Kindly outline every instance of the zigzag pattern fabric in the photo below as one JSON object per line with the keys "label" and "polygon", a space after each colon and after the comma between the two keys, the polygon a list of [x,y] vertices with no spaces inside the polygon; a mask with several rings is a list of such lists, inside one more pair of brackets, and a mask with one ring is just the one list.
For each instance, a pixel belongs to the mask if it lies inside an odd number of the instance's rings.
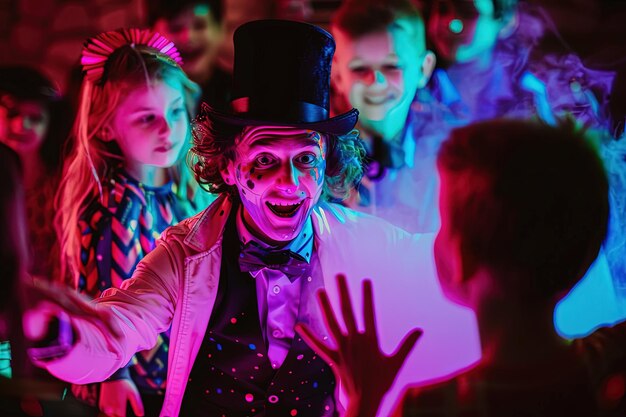
{"label": "zigzag pattern fabric", "polygon": [[[140,260],[156,246],[156,240],[166,228],[195,213],[195,209],[189,201],[184,201],[176,196],[172,182],[160,187],[148,187],[131,178],[120,169],[107,184],[103,184],[103,200],[95,199],[85,212],[79,224],[82,236],[81,243],[81,266],[78,291],[96,299],[105,290],[112,287],[119,287],[124,280],[130,278]],[[132,361],[131,374],[139,389],[144,392],[157,392],[165,390],[169,339],[169,331],[160,335],[156,346],[150,350],[139,352]]]}

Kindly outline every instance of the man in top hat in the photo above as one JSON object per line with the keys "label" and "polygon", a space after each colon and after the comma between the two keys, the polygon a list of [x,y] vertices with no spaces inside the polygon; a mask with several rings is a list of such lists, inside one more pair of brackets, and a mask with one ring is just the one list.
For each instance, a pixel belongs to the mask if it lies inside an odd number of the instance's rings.
{"label": "man in top hat", "polygon": [[[165,231],[158,247],[138,265],[135,274],[119,288],[106,291],[94,307],[59,289],[39,289],[39,295],[48,299],[28,314],[25,327],[35,339],[39,334],[31,325],[51,316],[65,316],[61,323],[70,323],[75,338],[63,350],[31,350],[34,360],[56,376],[78,384],[103,380],[128,361],[137,350],[150,349],[159,333],[171,326],[168,378],[162,416],[334,416],[342,411],[340,388],[331,368],[306,345],[295,330],[296,323],[305,323],[323,340],[327,333],[314,295],[320,288],[334,288],[335,275],[342,273],[349,277],[348,286],[358,286],[363,277],[370,277],[380,290],[378,322],[384,347],[396,346],[407,331],[418,325],[424,329],[424,336],[409,358],[380,413],[384,415],[406,383],[442,376],[478,360],[479,351],[474,314],[445,301],[436,283],[431,252],[432,240],[428,235],[411,235],[379,219],[327,202],[344,197],[362,175],[363,145],[354,129],[358,114],[355,109],[332,118],[328,115],[330,65],[334,49],[334,39],[325,31],[309,24],[271,20],[246,23],[235,32],[234,111],[224,114],[205,105],[194,125],[193,168],[197,179],[220,197],[201,213]],[[395,373],[419,335],[415,332],[407,339],[389,374]],[[411,302],[410,313],[396,308]],[[331,303],[337,303],[336,293],[329,292]]]}

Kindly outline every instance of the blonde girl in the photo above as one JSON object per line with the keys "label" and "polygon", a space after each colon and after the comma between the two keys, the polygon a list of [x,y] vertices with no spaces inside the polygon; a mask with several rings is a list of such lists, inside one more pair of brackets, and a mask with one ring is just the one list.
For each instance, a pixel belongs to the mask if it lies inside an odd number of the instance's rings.
{"label": "blonde girl", "polygon": [[[200,91],[197,85],[188,79],[180,67],[181,57],[171,42],[154,32],[135,29],[107,32],[86,41],[81,60],[84,75],[78,111],[73,130],[73,150],[65,163],[61,185],[56,197],[58,214],[55,220],[62,256],[61,264],[62,274],[81,292],[95,298],[108,288],[118,287],[131,276],[138,262],[155,247],[155,240],[164,229],[204,208],[209,201],[208,195],[199,189],[184,162],[190,142],[190,119],[195,111]],[[125,416],[128,402],[136,415],[158,415],[165,387],[169,334],[163,333],[154,349],[138,353],[130,366],[117,372],[108,380],[97,386],[74,387],[73,392],[80,399],[100,408],[106,415]]]}

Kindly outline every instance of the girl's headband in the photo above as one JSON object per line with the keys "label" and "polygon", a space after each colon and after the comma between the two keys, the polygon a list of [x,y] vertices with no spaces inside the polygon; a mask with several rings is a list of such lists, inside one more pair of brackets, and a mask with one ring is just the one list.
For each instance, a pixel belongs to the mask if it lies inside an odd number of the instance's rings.
{"label": "girl's headband", "polygon": [[158,33],[143,29],[132,28],[130,29],[120,29],[102,33],[92,38],[87,39],[82,50],[81,63],[85,78],[95,84],[100,82],[103,75],[106,62],[113,52],[123,46],[128,45],[132,47],[139,46],[146,46],[154,49],[159,53],[170,59],[177,65],[182,65],[182,59],[178,51],[172,42]]}

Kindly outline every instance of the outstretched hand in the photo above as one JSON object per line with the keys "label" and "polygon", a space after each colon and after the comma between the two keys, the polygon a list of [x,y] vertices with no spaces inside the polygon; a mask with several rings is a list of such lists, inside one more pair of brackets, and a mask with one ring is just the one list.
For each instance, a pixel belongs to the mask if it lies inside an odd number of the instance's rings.
{"label": "outstretched hand", "polygon": [[318,299],[327,328],[337,347],[330,347],[318,337],[306,324],[298,323],[296,329],[304,339],[332,368],[337,379],[341,380],[349,399],[347,416],[375,416],[384,396],[393,383],[398,372],[409,354],[422,334],[421,329],[413,329],[404,338],[394,353],[388,355],[381,351],[377,330],[371,280],[364,280],[362,284],[363,302],[364,332],[358,330],[345,275],[338,274],[337,279],[342,316],[346,327],[346,332],[342,331],[326,291],[321,289],[318,294]]}
{"label": "outstretched hand", "polygon": [[87,299],[68,287],[53,284],[40,280],[25,285],[26,302],[28,306],[23,316],[24,335],[32,341],[39,341],[46,336],[53,321],[57,320],[67,328],[73,318],[79,318],[100,327],[103,331],[116,336],[121,335],[121,330],[116,323],[114,318],[109,311],[98,309]]}

